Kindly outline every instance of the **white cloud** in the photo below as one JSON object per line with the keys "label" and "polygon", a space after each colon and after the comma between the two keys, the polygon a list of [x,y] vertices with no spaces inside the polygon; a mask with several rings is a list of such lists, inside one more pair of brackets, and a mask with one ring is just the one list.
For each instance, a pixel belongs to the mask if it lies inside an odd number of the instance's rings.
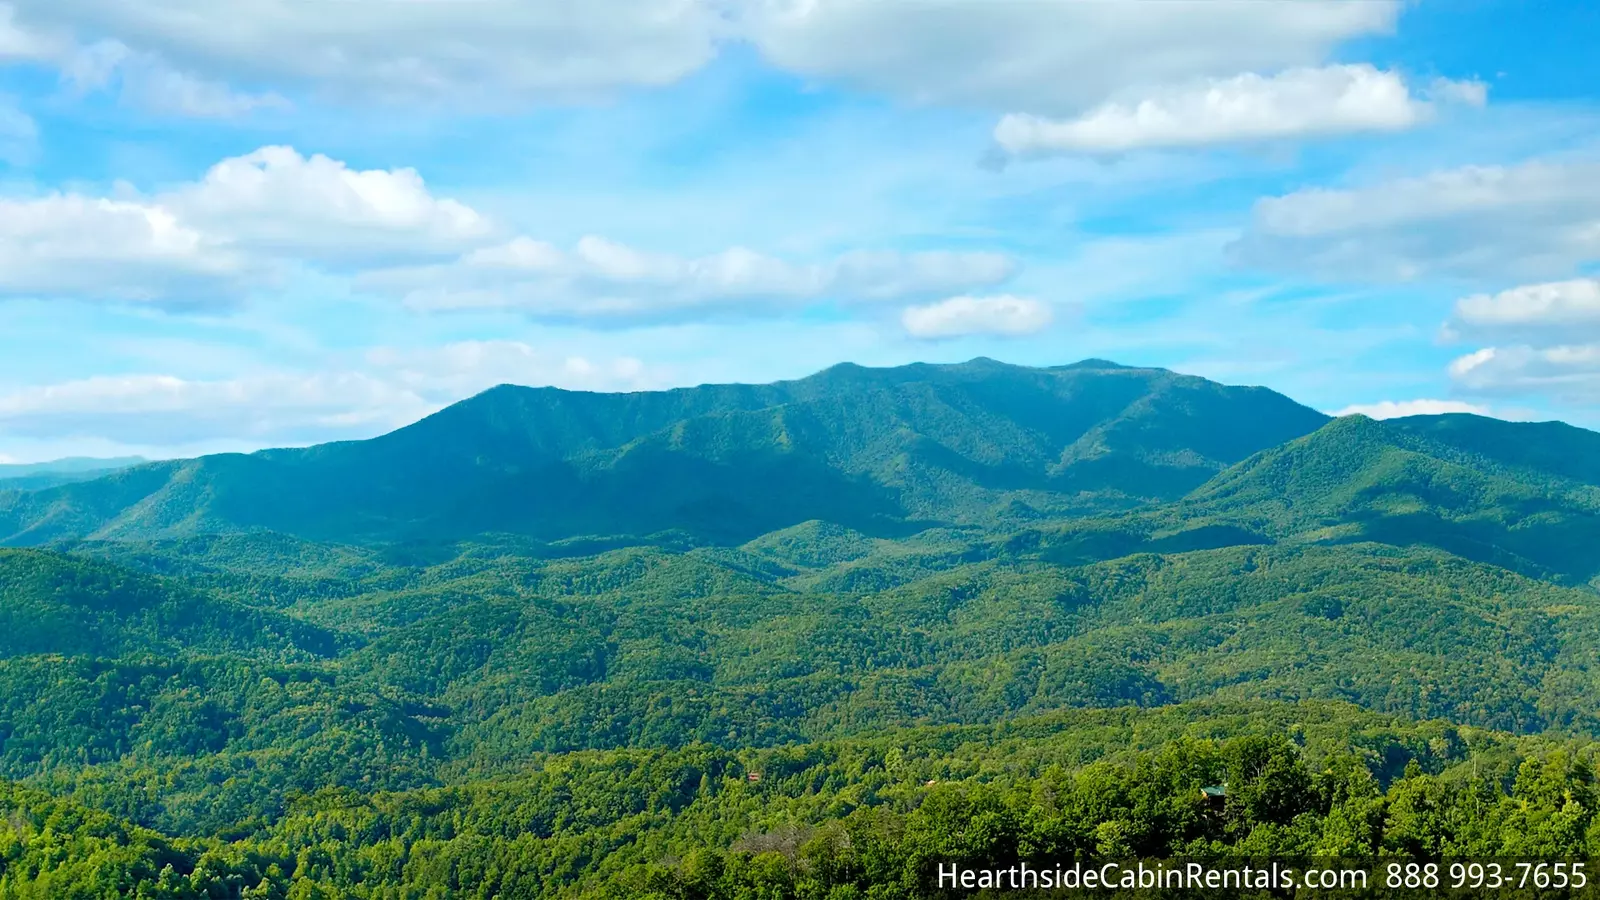
{"label": "white cloud", "polygon": [[909,307],[902,312],[902,324],[909,335],[921,339],[940,339],[979,335],[1017,337],[1036,333],[1047,327],[1053,319],[1053,313],[1048,305],[1035,299],[1005,295],[985,297],[958,296],[928,305]]}
{"label": "white cloud", "polygon": [[606,390],[652,388],[651,373],[635,359],[594,360],[563,354],[546,354],[519,342],[487,340],[416,349],[381,348],[368,352],[361,365],[321,372],[267,371],[219,380],[195,380],[160,374],[104,376],[0,392],[0,434],[13,441],[72,438],[138,447],[182,446],[228,441],[260,445],[371,436],[401,426],[496,384],[512,383]]}
{"label": "white cloud", "polygon": [[13,0],[16,27],[44,33],[69,34],[77,41],[111,40],[205,82],[259,84],[286,91],[310,90],[354,101],[445,102],[489,107],[528,100],[563,100],[632,85],[659,85],[673,82],[710,61],[726,26],[709,0],[586,0],[576,4],[525,0],[348,0],[334,4],[279,0],[235,0],[221,5],[210,0]]}
{"label": "white cloud", "polygon": [[1070,114],[1125,89],[1238,73],[1321,63],[1336,45],[1353,37],[1389,32],[1395,22],[1400,4],[1379,0],[1279,2],[1228,0],[1189,3],[1087,2],[1075,0],[749,0],[739,17],[741,30],[773,63],[796,72],[900,96],[914,101],[1047,114]]}
{"label": "white cloud", "polygon": [[1600,398],[1600,344],[1534,348],[1523,345],[1485,348],[1463,356],[1450,363],[1449,373],[1453,381],[1462,388],[1482,394],[1538,394],[1571,401],[1591,403]]}
{"label": "white cloud", "polygon": [[1239,261],[1264,267],[1293,269],[1341,280],[1403,281],[1428,276],[1484,278],[1569,276],[1581,264],[1600,258],[1600,162],[1536,160],[1513,166],[1472,166],[1350,189],[1313,189],[1257,202],[1248,234],[1230,249]]}
{"label": "white cloud", "polygon": [[[1070,120],[1055,120],[1028,114],[1008,114],[996,127],[994,137],[1001,150],[1019,156],[1069,152],[1116,153],[1151,147],[1178,147],[1372,131],[1394,131],[1409,128],[1430,115],[1431,104],[1414,96],[1399,74],[1364,64],[1292,69],[1270,76],[1249,73],[1161,88],[1133,100],[1109,102]],[[1482,102],[1482,85],[1474,95],[1466,85],[1448,82],[1434,87],[1441,95]]]}
{"label": "white cloud", "polygon": [[0,199],[0,295],[65,297],[182,304],[228,299],[233,293],[234,281],[249,269],[247,262],[220,241],[197,230],[160,205],[58,194],[34,199]]}
{"label": "white cloud", "polygon": [[216,164],[201,180],[155,196],[114,199],[68,194],[0,200],[0,296],[76,297],[170,305],[229,303],[250,283],[258,285],[284,263],[301,262],[331,266],[377,264],[402,256],[446,256],[481,242],[494,231],[487,218],[457,201],[435,197],[414,169],[357,170],[318,154],[307,158],[289,147],[270,147]]}
{"label": "white cloud", "polygon": [[650,252],[591,235],[567,251],[525,236],[495,244],[497,228],[486,216],[459,201],[435,195],[415,169],[356,170],[335,159],[275,146],[217,163],[197,181],[146,197],[122,187],[122,200],[65,195],[0,201],[0,296],[80,297],[178,306],[226,303],[299,267],[352,275],[359,290],[396,297],[417,310],[508,308],[552,318],[642,321],[716,310],[769,314],[817,302],[913,301],[996,285],[1012,277],[1017,266],[1007,255],[981,252],[849,252],[821,262],[791,262],[738,246],[697,258]]}
{"label": "white cloud", "polygon": [[191,221],[244,247],[328,263],[357,261],[401,254],[440,254],[478,244],[494,230],[485,216],[455,200],[435,197],[415,169],[358,170],[322,155],[304,156],[291,147],[273,146],[215,164],[199,182],[162,196],[162,202]]}
{"label": "white cloud", "polygon": [[1545,343],[1559,343],[1575,339],[1600,338],[1600,280],[1590,278],[1521,286],[1493,294],[1476,294],[1457,301],[1454,315],[1445,328],[1448,338],[1483,337]]}
{"label": "white cloud", "polygon": [[442,102],[490,107],[534,101],[581,99],[621,87],[668,85],[705,66],[729,41],[747,40],[778,67],[919,101],[1052,113],[1073,112],[1126,87],[1319,63],[1343,40],[1392,31],[1400,4],[1391,0],[1303,0],[1274,3],[1228,0],[1179,4],[1042,0],[598,0],[566,4],[541,0],[349,0],[335,4],[309,4],[292,0],[143,0],[13,0],[0,8],[0,53],[8,33],[19,46],[113,42],[190,78],[217,84],[253,84],[291,92],[307,90],[353,101]]}
{"label": "white cloud", "polygon": [[1382,401],[1377,403],[1352,405],[1331,414],[1337,417],[1360,415],[1379,420],[1412,416],[1463,413],[1485,416],[1492,415],[1488,407],[1454,400],[1417,399],[1402,401]]}
{"label": "white cloud", "polygon": [[359,282],[364,289],[401,298],[409,307],[428,310],[506,308],[552,318],[604,320],[660,318],[719,308],[748,313],[777,311],[801,302],[824,300],[847,302],[912,298],[1001,283],[1015,274],[1015,263],[1001,254],[966,252],[852,252],[821,263],[794,263],[737,247],[707,256],[692,258],[645,252],[594,236],[583,238],[571,252],[525,237],[469,253],[449,264],[391,269],[367,274]]}

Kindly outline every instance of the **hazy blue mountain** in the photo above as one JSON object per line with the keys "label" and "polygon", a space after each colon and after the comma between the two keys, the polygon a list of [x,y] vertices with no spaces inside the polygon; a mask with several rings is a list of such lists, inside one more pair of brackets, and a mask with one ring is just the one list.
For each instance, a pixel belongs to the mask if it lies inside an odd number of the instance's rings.
{"label": "hazy blue mountain", "polygon": [[40,463],[18,464],[0,464],[0,490],[36,490],[79,481],[90,480],[147,461],[141,457],[99,458],[74,457]]}
{"label": "hazy blue mountain", "polygon": [[980,359],[958,365],[873,369],[844,364],[801,380],[767,385],[715,385],[661,392],[605,394],[501,386],[376,440],[141,465],[93,481],[24,494],[0,495],[0,541],[18,546],[72,538],[164,538],[265,529],[319,540],[380,541],[509,532],[542,538],[675,532],[701,540],[734,543],[815,518],[883,535],[936,523],[988,523],[1129,509],[1142,503],[1177,499],[1231,464],[1319,428],[1327,417],[1266,389],[1222,386],[1204,379],[1095,361],[1054,368],[1026,368]]}

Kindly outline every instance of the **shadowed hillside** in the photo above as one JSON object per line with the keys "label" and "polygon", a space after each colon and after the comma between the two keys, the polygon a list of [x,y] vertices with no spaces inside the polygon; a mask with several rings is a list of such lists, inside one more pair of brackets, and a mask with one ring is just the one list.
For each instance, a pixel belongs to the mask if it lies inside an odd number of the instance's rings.
{"label": "shadowed hillside", "polygon": [[1341,418],[1309,436],[1262,454],[1222,474],[1190,496],[1181,507],[1186,518],[1212,516],[1232,520],[1279,540],[1362,541],[1430,545],[1470,558],[1539,574],[1557,574],[1584,581],[1600,571],[1600,434],[1556,423],[1524,424],[1460,415],[1376,422],[1362,417]]}

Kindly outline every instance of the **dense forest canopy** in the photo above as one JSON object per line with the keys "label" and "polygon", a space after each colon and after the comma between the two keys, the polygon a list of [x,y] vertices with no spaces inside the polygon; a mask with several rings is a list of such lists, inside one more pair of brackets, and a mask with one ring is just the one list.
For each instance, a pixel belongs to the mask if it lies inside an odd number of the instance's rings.
{"label": "dense forest canopy", "polygon": [[796,382],[618,395],[500,387],[374,441],[142,464],[0,491],[0,675],[0,898],[69,897],[936,897],[926,872],[935,860],[981,865],[1013,859],[1478,856],[1577,858],[1600,849],[1594,737],[1600,721],[1600,435],[1557,424],[1515,424],[1462,415],[1393,420],[1330,419],[1271,392],[1099,361],[1039,370],[980,360],[959,366],[839,367]]}

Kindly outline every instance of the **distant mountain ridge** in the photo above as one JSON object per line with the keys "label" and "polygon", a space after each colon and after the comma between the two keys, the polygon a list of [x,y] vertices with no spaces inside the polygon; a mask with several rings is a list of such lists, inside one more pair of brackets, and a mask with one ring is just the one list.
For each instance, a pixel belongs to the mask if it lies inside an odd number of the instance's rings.
{"label": "distant mountain ridge", "polygon": [[132,456],[115,458],[96,458],[74,457],[36,463],[16,464],[0,464],[0,490],[36,490],[73,482],[94,479],[118,470],[147,462],[143,457]]}
{"label": "distant mountain ridge", "polygon": [[679,531],[701,541],[736,542],[816,518],[877,533],[941,523],[984,524],[1002,520],[1101,513],[1178,499],[1233,463],[1318,429],[1328,417],[1264,388],[1229,387],[1192,376],[1095,360],[1053,368],[1028,368],[979,359],[956,365],[913,365],[881,370],[842,364],[801,380],[765,385],[713,385],[659,392],[600,394],[501,385],[400,430],[371,440],[141,465],[84,483],[0,497],[0,544],[26,545],[81,538],[167,538],[265,529],[321,540],[384,541],[507,532],[550,538]]}

